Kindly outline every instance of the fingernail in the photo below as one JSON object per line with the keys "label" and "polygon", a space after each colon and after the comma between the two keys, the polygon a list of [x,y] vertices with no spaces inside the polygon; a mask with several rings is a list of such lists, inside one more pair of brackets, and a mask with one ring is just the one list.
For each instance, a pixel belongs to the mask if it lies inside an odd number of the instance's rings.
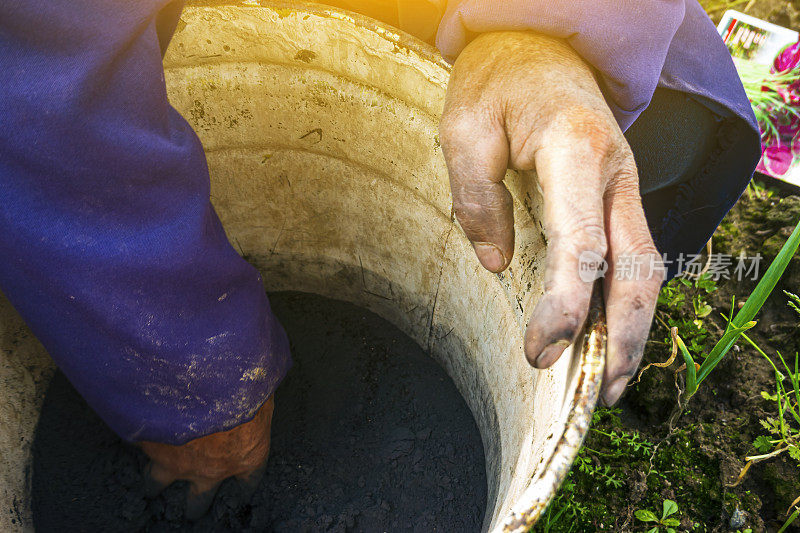
{"label": "fingernail", "polygon": [[548,368],[554,364],[565,350],[571,343],[567,340],[560,340],[545,347],[541,354],[536,358],[536,367],[540,369]]}
{"label": "fingernail", "polygon": [[496,273],[501,271],[506,266],[506,260],[504,254],[493,243],[479,242],[474,243],[474,248],[477,256],[482,265],[488,270]]}
{"label": "fingernail", "polygon": [[603,401],[607,407],[611,407],[619,400],[625,389],[630,378],[628,377],[621,377],[612,383],[607,389],[603,396]]}

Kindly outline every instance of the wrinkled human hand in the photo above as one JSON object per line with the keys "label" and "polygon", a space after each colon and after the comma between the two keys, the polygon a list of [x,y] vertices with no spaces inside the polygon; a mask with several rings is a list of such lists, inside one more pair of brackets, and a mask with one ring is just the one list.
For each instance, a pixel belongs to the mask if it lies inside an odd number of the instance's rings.
{"label": "wrinkled human hand", "polygon": [[[534,310],[525,335],[525,354],[531,364],[541,369],[551,366],[577,337],[587,316],[593,282],[578,274],[580,261],[605,258],[610,266],[603,282],[608,331],[607,355],[602,395],[605,404],[615,404],[641,360],[664,270],[648,228],[640,199],[638,175],[632,153],[601,92],[591,70],[564,41],[528,32],[511,31],[482,34],[469,44],[454,64],[440,127],[440,136],[449,172],[455,213],[483,266],[493,273],[507,269],[514,252],[512,197],[502,181],[508,168],[536,171],[544,200],[544,226],[548,244],[544,293]],[[638,264],[638,276],[615,276],[615,269],[627,264]]]}
{"label": "wrinkled human hand", "polygon": [[251,496],[263,476],[270,447],[270,431],[274,407],[274,398],[270,397],[252,420],[228,431],[213,434],[193,440],[181,446],[175,446],[152,442],[140,442],[140,446],[151,460],[145,472],[146,496],[153,497],[175,481],[184,480],[190,482],[187,496],[186,517],[191,520],[197,520],[207,512],[221,483],[228,478],[235,476],[239,481],[247,497]]}

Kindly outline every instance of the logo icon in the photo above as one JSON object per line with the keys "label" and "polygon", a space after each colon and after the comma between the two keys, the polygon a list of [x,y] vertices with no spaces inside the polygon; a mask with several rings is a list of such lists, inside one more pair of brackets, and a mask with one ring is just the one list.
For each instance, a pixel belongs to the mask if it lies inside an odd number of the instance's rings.
{"label": "logo icon", "polygon": [[583,251],[579,257],[579,276],[581,280],[588,283],[603,277],[607,272],[609,267],[607,262],[604,257],[592,251]]}

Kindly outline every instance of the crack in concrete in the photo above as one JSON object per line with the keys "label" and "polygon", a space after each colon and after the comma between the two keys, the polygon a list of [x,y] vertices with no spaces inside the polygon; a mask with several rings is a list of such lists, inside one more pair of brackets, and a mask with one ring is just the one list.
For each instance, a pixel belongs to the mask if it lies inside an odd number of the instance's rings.
{"label": "crack in concrete", "polygon": [[428,327],[427,344],[426,352],[430,353],[433,345],[433,324],[441,283],[444,267],[445,256],[450,237],[456,225],[454,212],[451,208],[450,219],[450,226],[444,239],[441,251],[441,257],[437,282],[431,309]]}

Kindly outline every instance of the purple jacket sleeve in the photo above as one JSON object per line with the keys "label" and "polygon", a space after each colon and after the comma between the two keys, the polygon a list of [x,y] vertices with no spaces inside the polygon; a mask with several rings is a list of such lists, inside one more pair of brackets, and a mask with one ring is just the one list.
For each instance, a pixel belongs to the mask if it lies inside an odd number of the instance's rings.
{"label": "purple jacket sleeve", "polygon": [[237,255],[229,243],[209,200],[209,176],[200,140],[167,100],[160,53],[179,12],[165,0],[114,2],[103,0],[4,0],[0,5],[0,197],[0,286],[74,386],[114,431],[129,441],[146,440],[180,444],[197,437],[231,428],[251,418],[288,371],[289,359],[286,336],[272,314],[258,272]]}
{"label": "purple jacket sleeve", "polygon": [[[446,57],[453,60],[475,34],[488,31],[528,29],[565,39],[598,73],[598,79],[607,101],[623,130],[627,129],[647,107],[657,86],[680,91],[712,110],[719,122],[715,147],[699,171],[680,185],[646,195],[643,200],[651,229],[659,249],[673,262],[681,253],[694,253],[702,247],[749,182],[760,154],[758,126],[731,59],[714,26],[696,0],[454,0],[450,0],[439,28],[436,44]],[[675,274],[675,263],[668,263],[671,274]]]}
{"label": "purple jacket sleeve", "polygon": [[437,36],[437,46],[447,58],[454,59],[467,44],[470,35],[489,31],[530,29],[540,33],[565,39],[599,74],[600,82],[611,108],[622,127],[626,129],[647,106],[656,87],[672,40],[684,17],[686,0],[508,0],[499,2],[491,0],[464,0],[449,2]]}

